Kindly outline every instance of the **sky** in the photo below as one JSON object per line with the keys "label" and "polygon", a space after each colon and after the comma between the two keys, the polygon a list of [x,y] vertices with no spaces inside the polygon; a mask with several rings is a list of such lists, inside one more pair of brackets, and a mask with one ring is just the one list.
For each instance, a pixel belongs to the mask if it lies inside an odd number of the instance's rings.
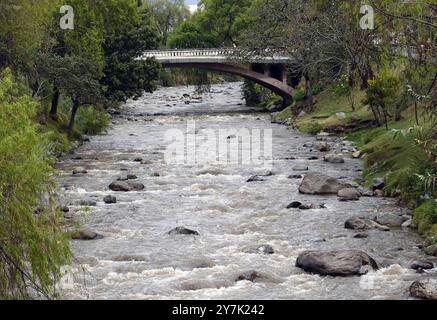
{"label": "sky", "polygon": [[194,12],[197,8],[197,6],[198,0],[185,0],[186,3],[190,9],[191,12]]}

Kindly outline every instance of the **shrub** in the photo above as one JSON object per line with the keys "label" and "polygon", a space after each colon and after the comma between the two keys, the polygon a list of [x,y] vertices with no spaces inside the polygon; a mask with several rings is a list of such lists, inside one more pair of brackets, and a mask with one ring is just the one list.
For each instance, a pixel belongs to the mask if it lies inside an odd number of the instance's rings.
{"label": "shrub", "polygon": [[414,223],[418,225],[420,234],[425,234],[433,229],[433,225],[437,224],[437,199],[430,199],[425,202],[415,210],[414,215]]}
{"label": "shrub", "polygon": [[296,90],[294,93],[293,98],[295,102],[300,102],[304,100],[305,100],[306,96],[306,94],[304,90]]}
{"label": "shrub", "polygon": [[399,92],[400,82],[399,78],[387,72],[382,72],[373,80],[369,80],[369,85],[366,92],[366,96],[363,103],[368,104],[370,106],[376,122],[379,124],[385,123],[387,130],[388,128],[388,122],[397,101]]}
{"label": "shrub", "polygon": [[28,94],[20,91],[9,70],[0,73],[0,232],[0,299],[26,299],[37,295],[48,298],[56,295],[55,285],[61,277],[60,266],[70,263],[70,253],[69,244],[66,234],[61,231],[60,225],[57,215],[54,211],[52,197],[50,193],[54,186],[52,178],[53,170],[43,146],[45,142],[46,136],[40,134],[34,120],[36,114],[37,104]]}
{"label": "shrub", "polygon": [[110,118],[106,112],[102,112],[97,110],[92,106],[88,106],[79,108],[77,118],[77,128],[81,134],[92,135],[98,134],[104,131],[108,127]]}
{"label": "shrub", "polygon": [[306,133],[313,135],[317,135],[319,133],[323,130],[323,128],[321,124],[317,122],[312,122],[304,126],[300,129],[301,132]]}

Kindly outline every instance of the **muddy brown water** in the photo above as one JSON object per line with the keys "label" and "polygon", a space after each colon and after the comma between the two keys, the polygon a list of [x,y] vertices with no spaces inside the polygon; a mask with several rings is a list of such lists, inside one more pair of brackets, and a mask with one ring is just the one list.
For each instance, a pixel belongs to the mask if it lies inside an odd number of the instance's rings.
{"label": "muddy brown water", "polygon": [[[76,220],[102,235],[103,239],[92,241],[72,241],[75,258],[71,277],[62,285],[64,298],[69,299],[407,299],[409,287],[413,281],[436,275],[435,269],[421,275],[407,268],[414,260],[427,258],[417,246],[422,240],[413,230],[394,228],[389,232],[371,230],[367,239],[352,238],[357,232],[344,229],[344,221],[356,215],[372,217],[387,213],[404,214],[392,199],[364,198],[357,202],[339,202],[335,196],[311,196],[298,194],[299,179],[288,179],[291,174],[303,174],[292,169],[299,165],[309,165],[309,170],[352,181],[361,177],[362,161],[348,158],[344,164],[333,164],[307,159],[314,156],[322,160],[323,154],[303,146],[315,142],[315,137],[302,135],[282,125],[271,123],[270,115],[244,106],[240,83],[214,85],[211,92],[204,94],[201,100],[186,105],[182,94],[193,94],[193,87],[162,88],[135,101],[129,101],[115,118],[107,134],[96,136],[58,163],[61,173],[59,179],[61,200],[69,207]],[[255,128],[272,130],[273,156],[270,170],[275,174],[257,182],[246,183],[251,176],[264,172],[265,168],[237,163],[224,165],[208,164],[180,165],[165,162],[164,153],[170,143],[164,137],[169,130],[187,131],[187,120],[196,124],[195,134],[205,129]],[[306,273],[294,265],[298,254],[307,249],[322,250],[351,249],[363,250],[386,267],[359,277],[323,277]],[[108,185],[120,176],[127,173],[136,175],[145,186],[144,191],[123,193],[108,191]],[[325,209],[303,210],[285,208],[292,201],[327,205]],[[198,231],[201,236],[171,236],[166,233],[179,225]],[[272,256],[249,252],[252,247],[265,244],[272,246],[275,252]],[[254,271],[263,276],[255,281],[234,281],[242,274]],[[108,205],[102,201],[107,194],[116,196],[117,204]],[[85,208],[78,205],[81,200],[97,201],[97,206]],[[79,167],[87,168],[88,174],[72,176],[72,171]],[[141,158],[148,163],[135,162],[134,158]],[[334,147],[338,138],[329,138]]]}

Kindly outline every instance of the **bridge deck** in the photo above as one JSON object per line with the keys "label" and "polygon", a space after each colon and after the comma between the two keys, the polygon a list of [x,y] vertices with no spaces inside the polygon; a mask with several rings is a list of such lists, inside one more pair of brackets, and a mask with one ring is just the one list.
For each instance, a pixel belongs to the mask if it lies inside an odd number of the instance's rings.
{"label": "bridge deck", "polygon": [[153,57],[164,64],[205,63],[223,63],[227,62],[242,63],[253,63],[276,64],[286,64],[290,62],[291,58],[287,56],[274,53],[265,52],[267,53],[262,56],[257,56],[247,55],[247,53],[241,53],[235,49],[187,49],[181,50],[176,49],[172,50],[157,50],[144,52],[142,59],[152,58]]}

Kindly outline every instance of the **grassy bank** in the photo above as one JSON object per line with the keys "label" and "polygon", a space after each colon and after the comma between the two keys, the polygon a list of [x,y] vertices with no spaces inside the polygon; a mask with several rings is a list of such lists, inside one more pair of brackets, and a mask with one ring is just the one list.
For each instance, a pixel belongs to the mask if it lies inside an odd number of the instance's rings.
{"label": "grassy bank", "polygon": [[[316,134],[323,131],[345,135],[349,140],[354,141],[361,152],[364,163],[364,176],[367,186],[371,185],[374,178],[383,178],[385,182],[385,196],[398,197],[400,204],[408,207],[414,210],[414,224],[418,227],[418,231],[425,236],[430,244],[437,242],[437,206],[435,190],[430,177],[434,175],[436,169],[425,150],[417,142],[419,132],[408,130],[416,125],[414,107],[404,110],[401,121],[389,121],[389,131],[383,126],[375,126],[370,108],[362,103],[365,93],[361,91],[354,91],[354,110],[353,110],[350,96],[338,95],[332,89],[327,89],[316,96],[314,111],[296,116],[298,104],[294,104],[281,112],[273,115],[274,121],[280,121],[292,119],[293,126],[303,133]],[[429,119],[420,114],[419,118],[420,124],[425,130],[430,129],[431,124]]]}

